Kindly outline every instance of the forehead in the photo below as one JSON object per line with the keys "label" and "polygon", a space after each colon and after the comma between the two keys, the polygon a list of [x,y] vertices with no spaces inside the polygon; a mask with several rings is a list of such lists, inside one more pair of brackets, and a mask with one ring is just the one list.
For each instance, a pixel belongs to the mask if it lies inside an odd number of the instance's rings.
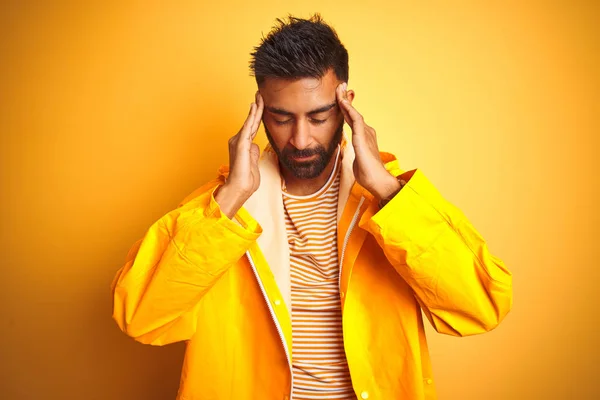
{"label": "forehead", "polygon": [[336,98],[335,89],[340,82],[331,69],[322,78],[302,78],[293,80],[277,78],[267,78],[259,89],[264,100],[265,106],[283,109],[290,112],[300,114],[307,112],[321,106],[328,105],[335,101]]}

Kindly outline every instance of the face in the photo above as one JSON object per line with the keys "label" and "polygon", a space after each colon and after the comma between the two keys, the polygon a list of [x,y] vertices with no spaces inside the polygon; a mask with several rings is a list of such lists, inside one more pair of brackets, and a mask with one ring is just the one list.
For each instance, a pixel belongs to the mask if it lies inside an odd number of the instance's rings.
{"label": "face", "polygon": [[[321,175],[331,160],[341,140],[344,120],[336,99],[335,89],[340,82],[331,69],[321,79],[305,78],[293,80],[274,78],[267,78],[259,89],[265,105],[262,120],[268,140],[279,158],[280,164],[295,177],[301,179],[313,179]],[[349,93],[349,97],[354,95]]]}

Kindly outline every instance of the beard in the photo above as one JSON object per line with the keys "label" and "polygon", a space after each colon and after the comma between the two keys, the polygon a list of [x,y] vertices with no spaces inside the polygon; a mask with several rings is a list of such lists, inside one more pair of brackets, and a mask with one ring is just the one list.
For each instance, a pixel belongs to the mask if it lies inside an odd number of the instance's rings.
{"label": "beard", "polygon": [[[344,121],[343,119],[337,128],[331,141],[326,147],[319,145],[313,148],[302,149],[288,148],[280,149],[276,146],[272,136],[264,122],[263,123],[266,135],[279,160],[280,164],[294,176],[299,179],[313,179],[321,175],[329,163],[342,139]],[[293,158],[301,158],[313,156],[317,155],[313,160],[305,161],[298,161]]]}

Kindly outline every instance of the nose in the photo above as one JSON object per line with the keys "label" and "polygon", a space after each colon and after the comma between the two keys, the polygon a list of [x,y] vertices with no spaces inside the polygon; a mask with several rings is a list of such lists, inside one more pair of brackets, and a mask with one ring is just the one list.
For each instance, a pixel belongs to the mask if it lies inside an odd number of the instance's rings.
{"label": "nose", "polygon": [[296,149],[302,150],[308,147],[311,143],[310,131],[310,127],[307,121],[299,118],[293,128],[293,133],[290,142]]}

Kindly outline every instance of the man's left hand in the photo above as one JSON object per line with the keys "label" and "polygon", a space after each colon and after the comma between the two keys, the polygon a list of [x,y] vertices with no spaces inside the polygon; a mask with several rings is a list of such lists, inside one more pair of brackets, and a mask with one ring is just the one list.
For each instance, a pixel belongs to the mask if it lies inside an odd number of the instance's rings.
{"label": "man's left hand", "polygon": [[341,83],[336,89],[336,95],[337,101],[346,123],[351,127],[352,133],[352,142],[355,152],[355,159],[353,165],[353,171],[356,181],[363,187],[380,200],[385,199],[389,197],[400,190],[401,186],[397,179],[387,171],[380,157],[375,130],[366,124],[363,117],[352,105],[347,97],[347,83]]}

